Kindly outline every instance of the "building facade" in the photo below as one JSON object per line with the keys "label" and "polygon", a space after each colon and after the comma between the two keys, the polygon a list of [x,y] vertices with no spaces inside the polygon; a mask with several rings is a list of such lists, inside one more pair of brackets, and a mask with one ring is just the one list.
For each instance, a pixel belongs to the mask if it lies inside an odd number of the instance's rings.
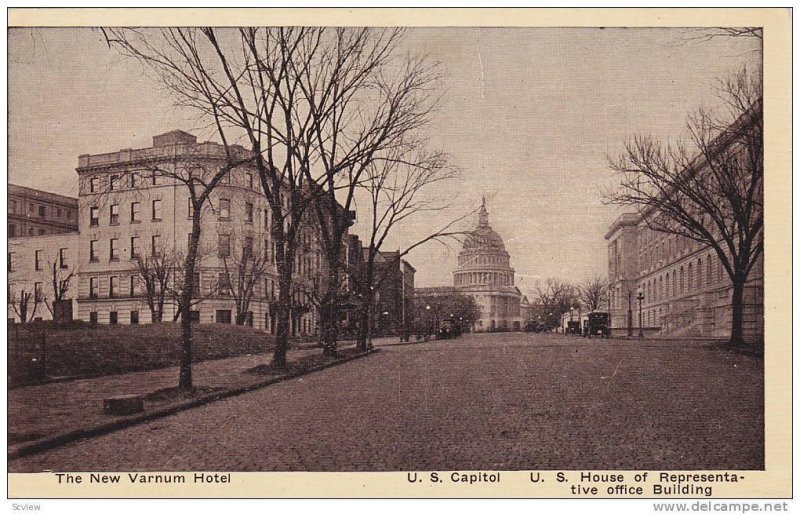
{"label": "building facade", "polygon": [[639,252],[638,248],[639,216],[633,213],[624,213],[615,220],[604,237],[608,242],[608,284],[611,325],[613,330],[619,329],[624,335],[629,327],[638,327],[638,302],[636,298],[638,285],[638,264]]}
{"label": "building facade", "polygon": [[8,183],[8,216],[7,233],[9,238],[37,236],[52,234],[76,232],[78,228],[78,200],[74,198],[16,185]]}
{"label": "building facade", "polygon": [[[374,299],[372,334],[376,336],[385,335],[398,335],[405,336],[411,331],[414,319],[415,277],[416,269],[400,256],[399,250],[392,252],[378,252],[375,256],[373,280],[377,282],[374,286],[375,290]],[[358,236],[354,234],[349,234],[344,252],[347,257],[348,281],[350,291],[356,292],[366,284],[366,260],[368,249],[364,247]],[[357,311],[360,306],[355,298],[351,298],[346,307],[342,312],[341,325],[344,334],[354,334],[359,320]]]}
{"label": "building facade", "polygon": [[28,321],[51,320],[58,307],[56,300],[62,298],[68,305],[68,318],[72,311],[74,294],[77,283],[76,272],[79,266],[79,259],[77,254],[79,234],[74,232],[38,236],[13,238],[8,240],[8,263],[7,318],[10,323]]}
{"label": "building facade", "polygon": [[[676,337],[705,337],[722,338],[730,336],[732,308],[732,286],[729,276],[715,251],[687,238],[655,231],[648,227],[647,217],[625,213],[612,227],[606,238],[609,242],[609,275],[612,328],[618,334],[628,326],[628,314],[630,305],[632,327],[639,329],[639,297],[641,293],[641,325],[645,333]],[[763,261],[759,258],[748,278],[744,296],[744,337],[752,340],[763,339]]]}
{"label": "building facade", "polygon": [[376,256],[376,274],[384,278],[377,287],[375,331],[375,335],[407,335],[410,330],[413,321],[415,289],[414,278],[416,271],[409,263],[400,257],[400,251],[394,252],[379,252]]}
{"label": "building facade", "polygon": [[[74,318],[95,323],[146,323],[155,321],[147,300],[149,295],[141,273],[142,263],[152,256],[173,255],[178,264],[188,250],[192,221],[191,205],[188,187],[176,178],[179,170],[192,170],[197,173],[213,172],[226,163],[225,147],[213,142],[198,143],[195,136],[180,130],[153,137],[153,147],[92,155],[80,155],[77,169],[79,188],[77,207],[78,230],[61,244],[48,238],[27,238],[14,258],[35,262],[27,253],[41,251],[43,256],[66,248],[73,279],[69,294],[75,303]],[[274,246],[270,236],[271,212],[260,188],[256,171],[247,165],[234,169],[217,185],[204,207],[194,283],[196,291],[192,319],[204,323],[234,323],[237,316],[237,258],[245,254],[261,256],[268,263],[253,282],[251,301],[243,317],[246,324],[272,333],[276,331],[276,315],[279,289]],[[320,274],[326,271],[312,222],[300,232],[295,258],[291,312],[291,334],[312,335],[318,333],[318,315],[314,299],[320,285]],[[167,293],[164,304],[162,321],[172,321],[178,314],[177,296]],[[173,288],[183,279],[182,270],[178,267],[170,271]],[[232,151],[243,159],[249,155],[244,148],[233,146]],[[9,273],[21,284],[31,282],[15,271]]]}
{"label": "building facade", "polygon": [[473,330],[477,332],[494,331],[517,331],[523,329],[523,318],[520,306],[522,296],[515,284],[514,270],[510,265],[510,256],[506,250],[502,238],[489,226],[489,218],[484,199],[479,211],[477,227],[466,236],[458,258],[458,266],[453,273],[454,287],[458,293],[471,296],[475,299],[479,307],[481,315],[473,324]]}

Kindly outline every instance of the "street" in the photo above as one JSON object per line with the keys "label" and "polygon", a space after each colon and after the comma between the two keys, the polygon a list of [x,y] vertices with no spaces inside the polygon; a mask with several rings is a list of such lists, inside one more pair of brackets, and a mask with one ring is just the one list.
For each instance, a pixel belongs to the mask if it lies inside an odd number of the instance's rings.
{"label": "street", "polygon": [[585,469],[764,469],[763,360],[707,347],[708,342],[585,339],[554,334],[504,333],[467,335],[455,340],[385,346],[374,355],[175,415],[9,462],[9,472],[175,470],[274,471],[336,471]]}

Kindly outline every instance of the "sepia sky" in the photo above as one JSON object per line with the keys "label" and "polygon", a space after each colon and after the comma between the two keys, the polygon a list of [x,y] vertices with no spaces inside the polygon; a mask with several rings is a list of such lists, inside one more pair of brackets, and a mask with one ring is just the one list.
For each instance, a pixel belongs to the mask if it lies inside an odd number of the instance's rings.
{"label": "sepia sky", "polygon": [[[447,152],[463,176],[440,194],[452,197],[461,211],[477,206],[485,193],[492,227],[503,237],[517,274],[517,285],[529,297],[537,279],[553,276],[576,282],[593,275],[606,273],[606,247],[603,235],[619,211],[602,203],[601,188],[614,184],[605,157],[618,152],[627,137],[640,132],[667,139],[682,136],[686,114],[701,105],[715,105],[714,82],[746,64],[754,69],[760,61],[760,40],[719,38],[707,42],[687,41],[685,29],[545,29],[439,28],[409,30],[404,46],[409,52],[424,53],[443,64],[443,99],[430,128],[431,143]],[[175,110],[170,97],[133,61],[122,59],[106,45],[100,32],[87,29],[9,29],[9,182],[75,196],[77,155],[151,146],[151,136],[178,128],[196,133],[201,141],[212,137],[194,129],[199,125],[190,112]],[[406,259],[417,269],[416,286],[451,285],[458,245],[445,246],[433,243],[413,251]],[[384,249],[403,248],[426,233],[432,220],[422,216],[399,228]]]}

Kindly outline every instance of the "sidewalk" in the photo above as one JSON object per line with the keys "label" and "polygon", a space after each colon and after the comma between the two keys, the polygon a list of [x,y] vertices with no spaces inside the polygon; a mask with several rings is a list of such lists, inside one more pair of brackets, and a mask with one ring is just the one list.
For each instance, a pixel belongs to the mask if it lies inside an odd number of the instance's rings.
{"label": "sidewalk", "polygon": [[[125,416],[111,416],[103,414],[103,399],[116,395],[131,394],[144,395],[163,389],[177,386],[179,367],[162,369],[48,383],[16,388],[8,391],[8,453],[13,452],[34,442],[77,430],[87,430],[126,418]],[[264,383],[268,376],[245,372],[253,367],[270,363],[271,354],[243,356],[195,363],[193,367],[193,384],[202,391],[197,395],[198,399],[211,393],[254,386]],[[174,398],[160,401],[145,400],[145,413],[188,403],[194,398]],[[304,357],[322,354],[318,347],[289,350],[287,357],[289,363],[296,362]],[[341,342],[339,349],[354,348],[354,342]]]}

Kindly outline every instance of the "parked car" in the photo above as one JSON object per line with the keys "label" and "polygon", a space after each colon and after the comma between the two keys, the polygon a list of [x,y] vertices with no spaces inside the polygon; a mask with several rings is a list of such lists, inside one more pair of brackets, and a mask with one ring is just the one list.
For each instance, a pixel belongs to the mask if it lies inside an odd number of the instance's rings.
{"label": "parked car", "polygon": [[598,335],[605,338],[610,338],[610,326],[609,313],[605,312],[590,312],[583,321],[584,324],[583,329],[583,336],[591,338],[594,335]]}

